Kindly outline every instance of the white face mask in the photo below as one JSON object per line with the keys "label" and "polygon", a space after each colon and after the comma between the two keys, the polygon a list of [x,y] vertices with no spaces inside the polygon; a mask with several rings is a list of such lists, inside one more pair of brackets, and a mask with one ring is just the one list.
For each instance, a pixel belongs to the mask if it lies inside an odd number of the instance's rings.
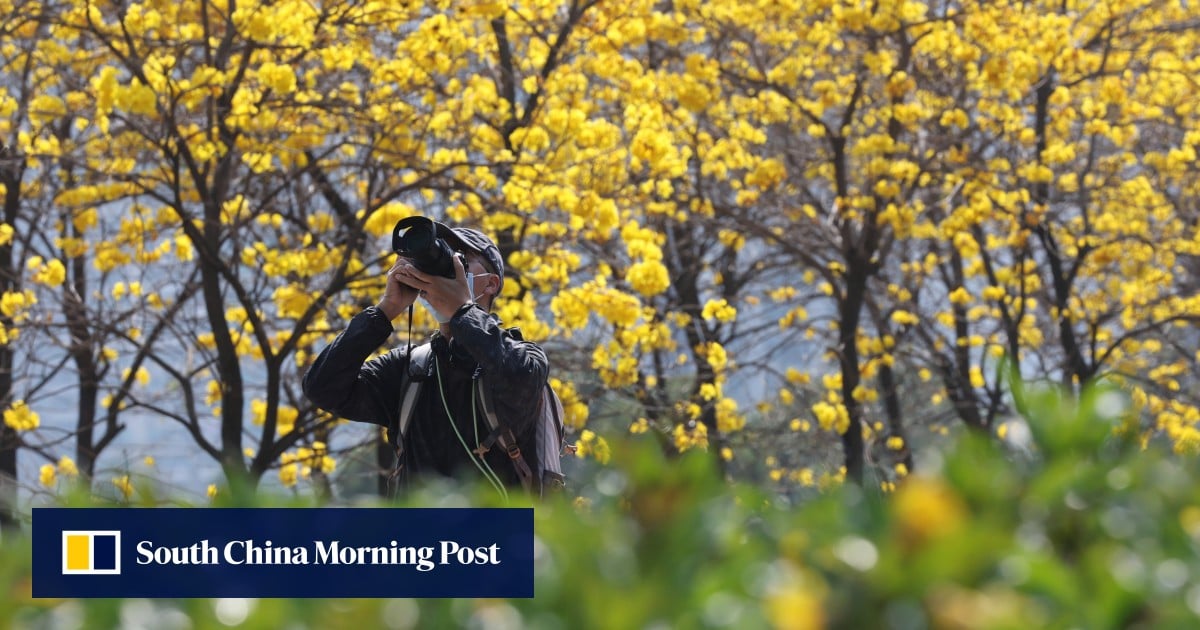
{"label": "white face mask", "polygon": [[[452,315],[447,315],[443,314],[437,310],[423,297],[418,299],[439,324],[445,324],[451,319]],[[470,301],[474,301],[476,297],[474,287],[475,274],[471,272],[467,272],[466,277],[469,291]]]}

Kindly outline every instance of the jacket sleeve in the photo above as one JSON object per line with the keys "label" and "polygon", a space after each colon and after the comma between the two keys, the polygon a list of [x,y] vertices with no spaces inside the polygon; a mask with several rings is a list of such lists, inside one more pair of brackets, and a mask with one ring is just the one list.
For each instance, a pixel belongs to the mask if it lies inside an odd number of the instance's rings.
{"label": "jacket sleeve", "polygon": [[487,377],[500,414],[513,431],[519,435],[531,427],[541,400],[541,392],[547,381],[549,369],[546,354],[537,344],[522,340],[506,332],[494,317],[478,306],[459,311],[449,322],[455,341],[467,351],[483,369]]}
{"label": "jacket sleeve", "polygon": [[404,365],[405,349],[397,348],[367,362],[368,356],[386,342],[393,330],[391,323],[382,312],[372,306],[353,317],[347,328],[319,354],[303,378],[304,395],[317,406],[346,419],[389,426],[397,415]]}

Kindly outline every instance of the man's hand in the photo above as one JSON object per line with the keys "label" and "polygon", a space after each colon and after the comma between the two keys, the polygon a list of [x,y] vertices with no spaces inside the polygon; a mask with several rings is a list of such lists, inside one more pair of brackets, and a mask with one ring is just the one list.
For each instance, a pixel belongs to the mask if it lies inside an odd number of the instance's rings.
{"label": "man's hand", "polygon": [[[450,278],[426,274],[420,271],[407,260],[402,258],[398,263],[393,273],[389,275],[389,289],[393,278],[419,290],[421,295],[439,312],[449,316],[454,313],[464,304],[470,301],[471,297],[467,283],[465,270],[460,258],[456,255],[453,259],[455,278]],[[412,303],[411,299],[404,307]]]}
{"label": "man's hand", "polygon": [[386,286],[384,295],[376,307],[390,320],[394,319],[411,306],[419,295],[418,290],[406,285],[407,277],[400,272],[404,266],[411,267],[411,263],[401,256],[387,274]]}

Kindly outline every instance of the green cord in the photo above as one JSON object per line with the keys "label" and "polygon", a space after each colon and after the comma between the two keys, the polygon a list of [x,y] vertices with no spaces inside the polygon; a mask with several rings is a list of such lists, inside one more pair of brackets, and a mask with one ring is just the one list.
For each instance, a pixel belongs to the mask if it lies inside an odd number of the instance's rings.
{"label": "green cord", "polygon": [[[454,421],[446,400],[440,372],[440,364],[435,354],[434,359],[440,397],[451,426],[460,443],[468,454],[469,458],[481,473],[503,498],[506,503],[508,500],[508,495],[498,477],[482,457],[477,459],[474,452],[466,443]],[[472,391],[472,415],[473,423],[476,419],[474,394]],[[477,424],[476,422],[475,433],[478,438]]]}
{"label": "green cord", "polygon": [[[472,406],[472,420],[475,442],[477,444],[482,444],[479,439],[478,428],[479,425],[477,415],[475,389],[473,385],[471,394]],[[486,461],[484,457],[480,455],[480,459],[484,467],[486,467],[492,478],[503,488],[504,487],[498,476]],[[506,503],[508,499],[507,491],[503,490],[502,493]]]}

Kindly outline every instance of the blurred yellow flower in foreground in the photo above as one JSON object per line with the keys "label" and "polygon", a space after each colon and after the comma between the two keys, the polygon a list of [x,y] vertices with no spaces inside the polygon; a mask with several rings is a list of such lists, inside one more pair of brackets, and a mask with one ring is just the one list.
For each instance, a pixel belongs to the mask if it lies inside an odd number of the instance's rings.
{"label": "blurred yellow flower in foreground", "polygon": [[898,533],[905,541],[918,546],[929,540],[955,532],[962,527],[968,516],[967,507],[957,493],[942,480],[924,477],[912,477],[897,490],[892,505]]}
{"label": "blurred yellow flower in foreground", "polygon": [[130,500],[134,490],[130,480],[129,475],[122,475],[124,476],[112,478],[113,485],[120,491],[125,500]]}
{"label": "blurred yellow flower in foreground", "polygon": [[766,610],[768,618],[774,627],[783,630],[816,630],[825,627],[824,613],[821,602],[817,595],[801,588],[797,587],[769,597],[766,603]]}

